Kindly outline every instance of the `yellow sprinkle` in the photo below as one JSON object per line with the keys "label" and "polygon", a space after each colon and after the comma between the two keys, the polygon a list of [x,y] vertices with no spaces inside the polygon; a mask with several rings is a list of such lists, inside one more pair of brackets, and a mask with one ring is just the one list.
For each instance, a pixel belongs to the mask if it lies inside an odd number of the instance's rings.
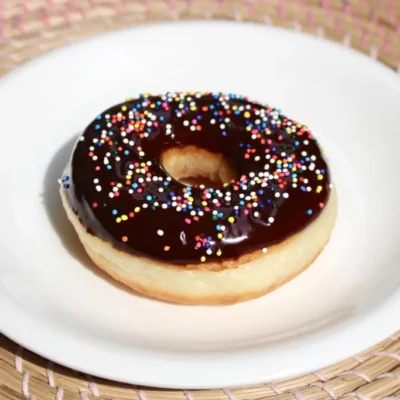
{"label": "yellow sprinkle", "polygon": [[126,106],[122,106],[121,110],[122,108],[122,111],[126,111],[127,109],[127,107]]}
{"label": "yellow sprinkle", "polygon": [[216,253],[217,256],[221,256],[222,253],[221,250],[218,250]]}
{"label": "yellow sprinkle", "polygon": [[196,111],[197,108],[194,106],[193,106],[189,109],[192,111]]}
{"label": "yellow sprinkle", "polygon": [[118,217],[116,220],[117,223],[120,223],[121,222],[121,218]]}
{"label": "yellow sprinkle", "polygon": [[202,206],[207,206],[207,202],[206,201],[202,201],[201,205],[202,203]]}
{"label": "yellow sprinkle", "polygon": [[277,160],[276,163],[278,164],[282,164],[282,161],[281,160]]}
{"label": "yellow sprinkle", "polygon": [[223,237],[223,234],[222,233],[218,233],[217,237],[220,239],[224,238]]}
{"label": "yellow sprinkle", "polygon": [[138,168],[134,171],[138,174],[140,173],[140,169]]}
{"label": "yellow sprinkle", "polygon": [[323,180],[323,175],[321,174],[320,173],[317,177],[318,180]]}
{"label": "yellow sprinkle", "polygon": [[134,210],[135,213],[138,213],[140,211],[140,207],[136,207]]}
{"label": "yellow sprinkle", "polygon": [[245,119],[246,118],[249,118],[250,116],[250,114],[247,110],[244,114]]}
{"label": "yellow sprinkle", "polygon": [[238,108],[235,104],[232,108],[233,111],[234,109],[234,111],[238,109]]}
{"label": "yellow sprinkle", "polygon": [[133,177],[130,175],[126,175],[126,179],[129,180]]}
{"label": "yellow sprinkle", "polygon": [[234,217],[229,217],[228,220],[230,223],[234,223],[235,221]]}
{"label": "yellow sprinkle", "polygon": [[297,183],[298,182],[297,178],[293,178],[293,183]]}
{"label": "yellow sprinkle", "polygon": [[121,182],[120,184],[119,182],[117,185],[118,188],[121,188],[122,186]]}
{"label": "yellow sprinkle", "polygon": [[251,131],[252,128],[249,126],[247,126],[246,129],[247,131]]}
{"label": "yellow sprinkle", "polygon": [[123,215],[122,214],[121,219],[124,221],[128,220],[128,216],[127,215]]}
{"label": "yellow sprinkle", "polygon": [[194,198],[189,196],[188,199],[189,202],[193,202],[194,200]]}
{"label": "yellow sprinkle", "polygon": [[319,193],[322,191],[323,187],[322,186],[318,186],[316,190],[318,194]]}
{"label": "yellow sprinkle", "polygon": [[289,134],[293,133],[291,132],[293,131],[289,128],[286,128],[286,132]]}
{"label": "yellow sprinkle", "polygon": [[206,257],[204,256],[203,255],[200,259],[201,262],[205,262],[206,261]]}

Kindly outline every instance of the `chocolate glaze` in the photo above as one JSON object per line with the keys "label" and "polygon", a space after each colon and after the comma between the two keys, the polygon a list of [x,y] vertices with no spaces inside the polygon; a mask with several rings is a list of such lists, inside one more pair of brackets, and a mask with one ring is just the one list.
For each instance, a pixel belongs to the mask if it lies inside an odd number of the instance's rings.
{"label": "chocolate glaze", "polygon": [[[198,264],[205,260],[215,262],[230,259],[277,244],[305,227],[317,217],[328,200],[329,192],[329,171],[318,145],[307,128],[287,118],[274,108],[257,104],[239,96],[206,93],[176,94],[161,96],[145,96],[111,107],[91,122],[76,145],[70,163],[70,177],[63,177],[69,204],[89,232],[111,243],[116,248],[134,255],[163,261],[177,265]],[[163,149],[194,144],[211,152],[223,153],[236,170],[241,180],[212,193],[200,187],[188,187],[170,178],[159,162]],[[131,167],[136,162],[150,162],[146,171]],[[190,129],[195,119],[202,130]],[[184,198],[184,190],[189,190],[191,199]],[[186,208],[178,205],[186,200]],[[296,132],[286,131],[295,127]],[[272,179],[274,172],[278,179]]]}

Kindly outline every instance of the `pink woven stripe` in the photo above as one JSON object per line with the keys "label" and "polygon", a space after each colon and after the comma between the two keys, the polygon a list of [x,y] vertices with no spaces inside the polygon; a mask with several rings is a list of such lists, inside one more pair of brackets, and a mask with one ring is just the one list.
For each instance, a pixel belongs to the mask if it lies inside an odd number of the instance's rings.
{"label": "pink woven stripe", "polygon": [[139,400],[146,400],[146,396],[144,392],[141,390],[135,390],[139,398]]}
{"label": "pink woven stripe", "polygon": [[288,392],[294,395],[296,400],[304,400],[304,396],[302,394],[299,390],[294,389],[292,390],[288,390]]}
{"label": "pink woven stripe", "polygon": [[384,373],[380,375],[376,378],[378,379],[387,378],[397,379],[400,380],[400,373]]}
{"label": "pink woven stripe", "polygon": [[358,356],[351,357],[354,359],[354,360],[360,363],[363,363],[365,361],[362,357]]}
{"label": "pink woven stripe", "polygon": [[362,372],[353,370],[349,370],[351,371],[347,371],[340,374],[339,376],[354,375],[358,376],[359,377],[369,383],[373,381],[372,380],[369,376]]}
{"label": "pink woven stripe", "polygon": [[26,372],[23,374],[22,383],[22,395],[26,398],[30,397],[29,396],[29,374],[30,373]]}
{"label": "pink woven stripe", "polygon": [[380,352],[376,352],[372,355],[376,356],[380,356],[389,357],[394,359],[400,362],[400,355],[397,354],[393,352],[387,351],[378,351]]}
{"label": "pink woven stripe", "polygon": [[277,387],[273,384],[271,383],[265,383],[264,385],[269,388],[273,391],[274,391],[274,393],[278,395],[282,394],[282,391]]}
{"label": "pink woven stripe", "polygon": [[233,394],[229,389],[222,389],[222,390],[228,398],[230,400],[236,400],[236,398]]}
{"label": "pink woven stripe", "polygon": [[46,371],[49,385],[54,388],[55,386],[54,374],[53,370],[54,366],[52,362],[50,360],[47,365],[47,367]]}
{"label": "pink woven stripe", "polygon": [[20,346],[18,346],[18,347],[15,354],[15,367],[17,371],[21,373],[23,372],[22,367],[22,358],[23,348]]}
{"label": "pink woven stripe", "polygon": [[55,399],[58,400],[63,400],[64,395],[64,391],[62,387],[59,387],[57,390]]}
{"label": "pink woven stripe", "polygon": [[317,377],[317,378],[323,382],[325,382],[328,380],[319,372],[314,372],[313,375]]}
{"label": "pink woven stripe", "polygon": [[328,386],[326,383],[318,382],[314,382],[316,383],[312,383],[310,386],[314,387],[318,387],[325,391],[333,400],[336,400],[338,397]]}
{"label": "pink woven stripe", "polygon": [[89,399],[86,392],[81,390],[80,393],[80,399],[83,400],[89,400]]}
{"label": "pink woven stripe", "polygon": [[185,390],[184,393],[185,396],[187,400],[194,400],[194,399],[190,391]]}
{"label": "pink woven stripe", "polygon": [[99,397],[100,395],[96,384],[92,378],[88,375],[87,376],[87,380],[89,388],[94,397]]}

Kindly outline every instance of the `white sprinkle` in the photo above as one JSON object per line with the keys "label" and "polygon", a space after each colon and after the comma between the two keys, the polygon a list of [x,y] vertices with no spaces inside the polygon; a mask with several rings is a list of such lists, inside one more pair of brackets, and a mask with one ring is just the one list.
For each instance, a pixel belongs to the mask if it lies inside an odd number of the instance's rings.
{"label": "white sprinkle", "polygon": [[260,214],[258,213],[260,212],[254,212],[254,217],[258,218]]}
{"label": "white sprinkle", "polygon": [[163,236],[164,234],[165,233],[161,230],[158,230],[157,233],[159,236]]}
{"label": "white sprinkle", "polygon": [[278,192],[276,192],[275,195],[276,198],[279,198],[280,197],[280,193]]}
{"label": "white sprinkle", "polygon": [[99,193],[102,189],[103,188],[99,185],[98,186],[97,184],[96,189]]}
{"label": "white sprinkle", "polygon": [[286,198],[290,197],[289,196],[289,194],[287,193],[283,193],[283,197]]}
{"label": "white sprinkle", "polygon": [[267,251],[267,248],[263,248],[262,251],[263,253],[267,253],[268,249]]}
{"label": "white sprinkle", "polygon": [[268,222],[272,224],[274,222],[274,218],[273,217],[269,217],[268,220]]}

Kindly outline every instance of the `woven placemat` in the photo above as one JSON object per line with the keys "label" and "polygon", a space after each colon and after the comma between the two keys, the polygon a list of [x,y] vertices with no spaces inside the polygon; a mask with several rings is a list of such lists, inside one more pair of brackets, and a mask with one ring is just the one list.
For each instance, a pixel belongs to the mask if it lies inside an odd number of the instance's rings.
{"label": "woven placemat", "polygon": [[[0,77],[28,60],[52,49],[99,33],[157,21],[184,19],[229,19],[275,25],[306,32],[339,42],[360,51],[400,72],[400,0],[24,0],[0,0]],[[250,400],[275,399],[280,400],[359,399],[363,400],[382,399],[400,400],[400,332],[366,352],[335,365],[298,378],[237,389],[182,391],[142,388],[108,381],[85,375],[54,364],[24,349],[0,334],[0,399],[13,400],[27,398],[42,400],[85,400],[94,398],[112,400],[134,399],[143,400]]]}

